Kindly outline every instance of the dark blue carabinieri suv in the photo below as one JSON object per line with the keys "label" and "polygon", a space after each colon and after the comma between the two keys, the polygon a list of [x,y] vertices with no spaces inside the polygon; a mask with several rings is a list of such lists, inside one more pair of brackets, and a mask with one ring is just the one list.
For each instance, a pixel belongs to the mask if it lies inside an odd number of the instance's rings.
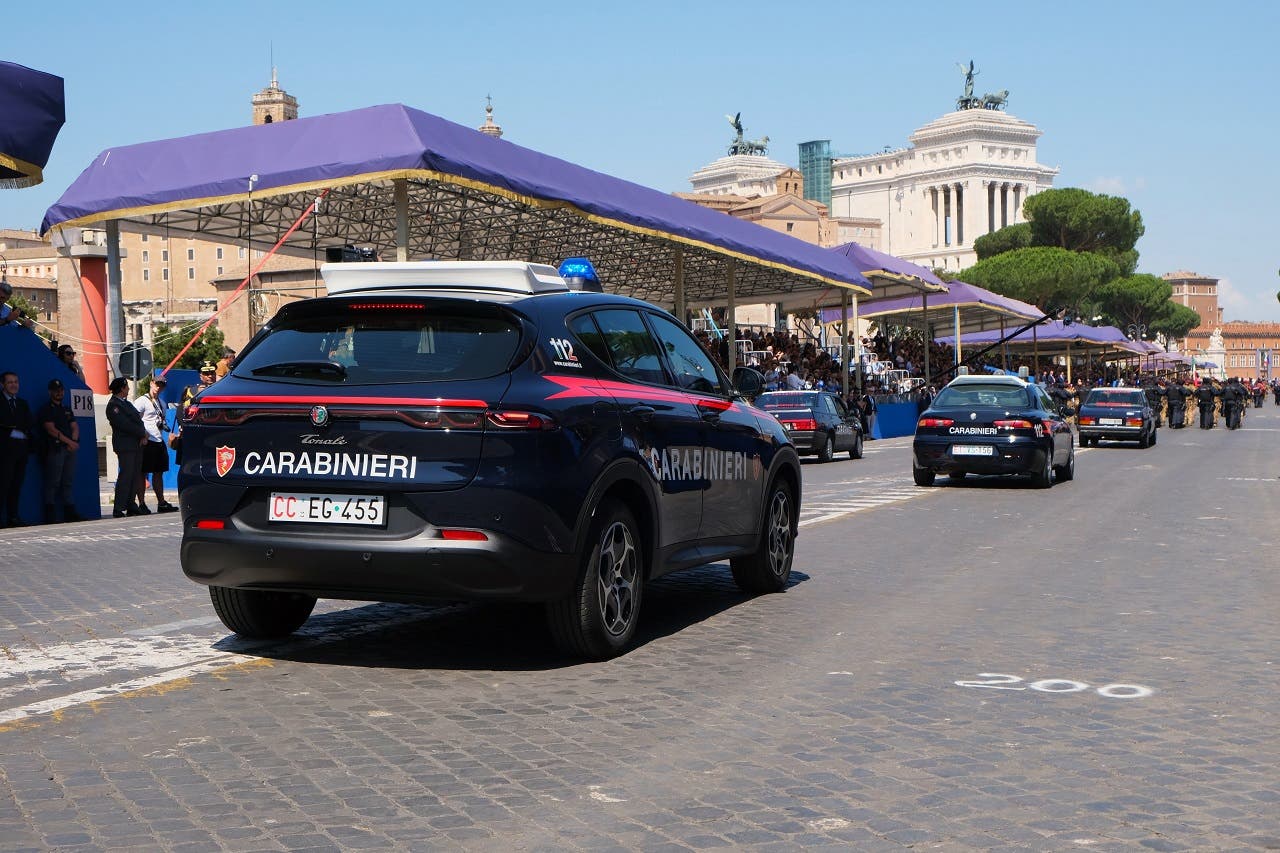
{"label": "dark blue carabinieri suv", "polygon": [[799,458],[778,422],[742,397],[760,392],[760,374],[740,369],[736,388],[675,317],[642,301],[570,288],[552,267],[514,261],[327,264],[322,270],[330,295],[286,305],[248,344],[228,376],[199,395],[184,413],[179,489],[184,525],[181,559],[187,577],[209,586],[214,607],[227,628],[254,639],[285,636],[304,624],[318,597],[371,601],[494,600],[544,602],[557,645],[575,656],[600,659],[622,652],[634,635],[646,582],[674,570],[727,559],[741,588],[762,593],[784,589],[791,570],[801,492]]}

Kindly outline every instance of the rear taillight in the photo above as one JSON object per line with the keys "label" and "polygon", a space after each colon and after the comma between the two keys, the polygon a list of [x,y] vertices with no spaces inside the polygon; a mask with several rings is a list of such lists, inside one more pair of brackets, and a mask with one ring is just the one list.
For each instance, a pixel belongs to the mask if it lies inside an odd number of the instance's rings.
{"label": "rear taillight", "polygon": [[1126,426],[1131,427],[1141,427],[1143,424],[1143,420],[1140,418],[1127,418],[1125,421]]}
{"label": "rear taillight", "polygon": [[918,428],[942,428],[954,425],[953,419],[939,418],[923,418],[917,424]]}
{"label": "rear taillight", "polygon": [[994,426],[1000,429],[1031,429],[1036,426],[1031,421],[1024,419],[1002,419],[993,421]]}
{"label": "rear taillight", "polygon": [[801,431],[816,431],[818,427],[816,420],[810,419],[803,419],[799,420],[786,420],[782,422],[789,426],[792,430]]}
{"label": "rear taillight", "polygon": [[1096,424],[1096,418],[1089,416],[1080,416],[1077,422],[1081,425],[1092,425]]}
{"label": "rear taillight", "polygon": [[202,519],[195,522],[195,528],[203,530],[222,530],[226,528],[226,522],[221,519]]}
{"label": "rear taillight", "polygon": [[522,430],[531,431],[552,430],[556,428],[556,424],[554,420],[544,414],[522,411],[489,411],[486,418],[490,424],[505,430]]}

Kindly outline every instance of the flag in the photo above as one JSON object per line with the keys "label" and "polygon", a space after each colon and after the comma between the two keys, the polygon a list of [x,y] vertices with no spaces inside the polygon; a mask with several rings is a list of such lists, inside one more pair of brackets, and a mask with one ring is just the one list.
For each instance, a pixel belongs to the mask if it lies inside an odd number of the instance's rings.
{"label": "flag", "polygon": [[42,182],[43,172],[58,133],[65,121],[64,82],[62,78],[12,63],[0,61],[0,152],[0,188],[19,188],[33,186]]}

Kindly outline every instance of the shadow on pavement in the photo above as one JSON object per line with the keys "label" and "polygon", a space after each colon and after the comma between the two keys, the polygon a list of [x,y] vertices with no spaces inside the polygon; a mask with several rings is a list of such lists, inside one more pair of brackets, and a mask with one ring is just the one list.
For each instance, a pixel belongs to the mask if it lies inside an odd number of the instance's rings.
{"label": "shadow on pavement", "polygon": [[[553,645],[541,604],[452,604],[420,605],[373,603],[315,615],[294,636],[282,641],[250,641],[229,635],[213,645],[215,649],[269,659],[340,666],[409,669],[536,671],[579,665],[584,662],[563,656]],[[640,622],[631,651],[729,610],[753,598],[735,586],[727,564],[716,564],[682,571],[648,584],[644,592]],[[807,575],[793,570],[788,589],[809,579]]]}

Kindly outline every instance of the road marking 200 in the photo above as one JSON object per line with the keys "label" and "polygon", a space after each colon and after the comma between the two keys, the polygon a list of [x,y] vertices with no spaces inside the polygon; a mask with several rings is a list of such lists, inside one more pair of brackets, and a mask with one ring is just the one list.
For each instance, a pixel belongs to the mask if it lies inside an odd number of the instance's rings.
{"label": "road marking 200", "polygon": [[[1028,689],[1049,693],[1075,693],[1089,690],[1091,685],[1075,680],[1052,678],[1039,680],[1024,686],[1012,686],[1024,681],[1022,677],[1006,674],[981,672],[977,675],[986,681],[959,680],[954,682],[956,686],[965,687],[1020,691]],[[1102,697],[1124,699],[1145,698],[1151,696],[1155,691],[1151,688],[1141,685],[1112,683],[1094,689]]]}

